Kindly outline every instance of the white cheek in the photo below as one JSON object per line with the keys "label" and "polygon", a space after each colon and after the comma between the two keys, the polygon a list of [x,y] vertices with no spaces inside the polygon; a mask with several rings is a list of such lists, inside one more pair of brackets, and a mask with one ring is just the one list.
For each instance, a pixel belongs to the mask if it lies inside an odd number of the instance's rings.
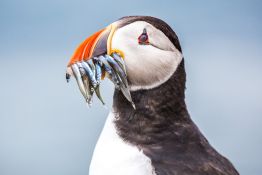
{"label": "white cheek", "polygon": [[[126,63],[129,69],[130,66],[130,70],[128,72],[129,78],[132,83],[130,87],[130,90],[135,91],[133,90],[146,89],[151,89],[160,85],[167,81],[173,74],[176,70],[182,59],[182,55],[178,52],[163,51],[159,50],[157,52],[154,48],[149,50],[151,50],[149,57],[148,55],[144,55],[142,54],[137,56],[137,58],[142,58],[140,62],[135,59],[130,59],[133,61],[129,61],[129,59],[126,59]],[[135,56],[136,55],[131,56],[134,58]]]}
{"label": "white cheek", "polygon": [[[114,35],[112,39],[112,48],[120,50],[124,53],[125,57],[125,61],[127,69],[127,73],[130,84],[130,90],[146,89],[150,89],[158,86],[167,81],[175,71],[180,63],[183,57],[181,53],[177,50],[167,37],[159,30],[155,28],[150,24],[142,21],[138,21],[123,27],[117,30]],[[153,44],[155,47],[148,45],[139,45],[137,38],[142,32],[145,27],[149,35],[149,42]]]}

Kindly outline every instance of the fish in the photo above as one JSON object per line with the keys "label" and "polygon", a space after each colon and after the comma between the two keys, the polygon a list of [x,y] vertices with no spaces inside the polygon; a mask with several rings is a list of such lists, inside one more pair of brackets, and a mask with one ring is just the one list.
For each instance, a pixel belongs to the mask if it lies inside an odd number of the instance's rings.
{"label": "fish", "polygon": [[111,56],[107,55],[105,55],[105,57],[108,62],[114,70],[118,75],[121,80],[121,82],[125,85],[123,86],[128,87],[127,79],[126,75],[122,69],[118,64]]}
{"label": "fish", "polygon": [[124,71],[125,72],[125,76],[127,76],[127,74],[125,64],[123,58],[116,53],[112,53],[112,56],[119,65]]}
{"label": "fish", "polygon": [[92,96],[91,94],[90,83],[87,75],[86,74],[82,76],[82,80],[86,91],[86,98],[87,96],[86,101],[88,104],[91,100]]}
{"label": "fish", "polygon": [[105,103],[101,95],[100,90],[100,85],[98,85],[95,90],[95,92],[97,96],[103,105],[105,105]]}
{"label": "fish", "polygon": [[120,84],[119,80],[114,71],[110,65],[107,61],[104,56],[99,56],[98,58],[101,62],[102,66],[105,70],[107,77],[114,83],[115,87],[115,88],[119,89],[120,85]]}
{"label": "fish", "polygon": [[87,63],[83,61],[81,64],[86,72],[86,73],[90,80],[93,87],[95,88],[97,86],[97,82],[96,81],[95,76],[92,70]]}
{"label": "fish", "polygon": [[85,70],[84,69],[80,63],[77,63],[77,65],[78,65],[82,80],[86,93],[86,102],[89,104],[91,104],[92,96],[91,88],[89,80],[87,75],[86,74]]}
{"label": "fish", "polygon": [[86,94],[85,88],[83,83],[82,81],[81,74],[77,65],[78,64],[73,64],[71,67],[75,78],[77,82],[78,86],[80,90],[80,91],[84,97],[86,99],[87,99]]}
{"label": "fish", "polygon": [[95,92],[97,96],[104,106],[105,104],[105,103],[101,95],[100,90],[100,85],[102,74],[102,70],[99,64],[97,63],[98,64],[94,64],[96,72],[95,77],[98,84],[96,88],[95,87]]}
{"label": "fish", "polygon": [[97,64],[96,62],[95,66],[96,72],[95,77],[98,84],[100,84],[102,75],[102,70],[98,62]]}
{"label": "fish", "polygon": [[[121,67],[122,63],[122,62],[120,63],[119,61],[120,65],[119,65],[111,56],[107,55],[105,56],[107,60],[111,65],[117,74],[119,78],[121,83],[120,84],[120,90],[121,90],[123,94],[126,98],[132,105],[135,109],[135,106],[132,100],[130,92],[128,85],[126,73],[124,71]],[[122,68],[123,67],[124,66],[123,64]]]}
{"label": "fish", "polygon": [[91,106],[94,92],[103,105],[106,105],[101,95],[100,90],[100,86],[102,78],[102,73],[104,72],[106,73],[106,77],[110,79],[114,84],[116,89],[121,91],[125,97],[136,110],[135,105],[132,99],[127,79],[127,74],[125,64],[122,57],[115,53],[109,55],[101,55],[97,57],[90,58],[89,60],[85,61],[78,62],[68,67],[66,74],[66,79],[68,83],[72,74],[74,75],[81,93],[84,97],[88,106]]}
{"label": "fish", "polygon": [[119,89],[121,89],[121,91],[125,97],[131,104],[134,109],[136,109],[135,105],[132,99],[130,92],[128,88],[124,88],[123,86]]}
{"label": "fish", "polygon": [[95,74],[95,70],[96,72],[95,67],[95,66],[92,60],[93,59],[90,59],[86,61],[90,67],[93,72],[93,74]]}

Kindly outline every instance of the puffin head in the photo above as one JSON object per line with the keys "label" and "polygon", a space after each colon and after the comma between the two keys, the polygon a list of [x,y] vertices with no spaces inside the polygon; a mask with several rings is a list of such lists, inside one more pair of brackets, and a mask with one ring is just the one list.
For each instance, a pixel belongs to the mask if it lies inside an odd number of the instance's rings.
{"label": "puffin head", "polygon": [[118,28],[115,32],[111,42],[111,46],[113,50],[118,50],[122,52],[124,56],[124,60],[126,65],[127,71],[128,79],[130,83],[130,87],[131,91],[141,89],[148,89],[153,88],[160,85],[169,79],[172,74],[173,74],[183,58],[180,45],[175,33],[165,22],[159,19],[151,17],[139,16],[133,17],[126,17],[121,19],[117,22]]}
{"label": "puffin head", "polygon": [[143,89],[152,89],[164,83],[172,76],[183,59],[183,57],[179,41],[175,33],[168,24],[161,20],[153,17],[145,16],[130,16],[122,18],[99,31],[89,37],[77,48],[68,65],[68,75],[72,74],[71,66],[78,63],[92,60],[95,58],[99,58],[100,55],[108,55],[117,54],[123,59],[126,71],[126,76],[130,92]]}

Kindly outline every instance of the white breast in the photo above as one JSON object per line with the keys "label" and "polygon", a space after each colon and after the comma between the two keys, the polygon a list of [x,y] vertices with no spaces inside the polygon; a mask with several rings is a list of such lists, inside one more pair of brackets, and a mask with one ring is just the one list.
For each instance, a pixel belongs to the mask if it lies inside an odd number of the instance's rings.
{"label": "white breast", "polygon": [[92,159],[89,171],[89,175],[153,175],[155,174],[149,158],[144,155],[142,151],[138,150],[138,148],[127,143],[122,140],[117,133],[116,129],[113,122],[114,118],[114,114],[111,112],[108,117],[102,132],[98,141],[95,148]]}

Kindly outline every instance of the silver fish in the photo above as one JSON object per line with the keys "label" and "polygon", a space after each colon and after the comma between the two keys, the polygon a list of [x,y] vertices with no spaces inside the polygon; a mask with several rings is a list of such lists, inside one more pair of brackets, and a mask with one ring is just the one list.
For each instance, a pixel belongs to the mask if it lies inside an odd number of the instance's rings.
{"label": "silver fish", "polygon": [[112,53],[112,55],[115,60],[124,71],[125,72],[125,76],[127,76],[126,71],[126,69],[124,61],[121,56],[120,56],[116,53]]}
{"label": "silver fish", "polygon": [[117,89],[119,89],[120,85],[119,79],[113,69],[107,61],[105,57],[101,56],[98,57],[98,58],[101,62],[103,67],[105,70],[107,74],[107,76],[114,84]]}
{"label": "silver fish", "polygon": [[132,105],[135,110],[135,106],[132,99],[130,92],[129,87],[127,87],[122,84],[120,87],[121,90],[123,94],[126,98]]}
{"label": "silver fish", "polygon": [[78,63],[76,64],[78,65],[81,76],[83,83],[86,93],[86,102],[89,104],[91,104],[92,96],[90,83],[87,74],[86,76],[86,72],[82,66],[82,64]]}
{"label": "silver fish", "polygon": [[77,65],[75,64],[74,63],[71,67],[75,78],[77,81],[78,86],[80,90],[80,91],[84,97],[86,99],[87,99],[86,94],[85,88],[83,83],[82,80],[81,74]]}
{"label": "silver fish", "polygon": [[95,74],[95,70],[96,72],[95,67],[95,66],[92,60],[93,59],[88,59],[90,60],[86,61],[90,67],[93,72],[93,74]]}
{"label": "silver fish", "polygon": [[100,90],[100,86],[98,85],[95,90],[95,92],[97,96],[103,105],[105,105],[105,103],[101,95]]}
{"label": "silver fish", "polygon": [[132,100],[131,96],[130,91],[126,91],[121,89],[121,91],[126,98],[131,104],[134,109],[136,109],[136,107],[133,101]]}
{"label": "silver fish", "polygon": [[90,80],[93,87],[96,87],[97,83],[95,77],[95,75],[94,75],[92,70],[86,62],[83,62],[81,63],[86,72],[86,73]]}
{"label": "silver fish", "polygon": [[96,62],[95,66],[96,72],[95,77],[98,84],[100,84],[102,75],[102,70],[98,62],[97,64]]}
{"label": "silver fish", "polygon": [[91,93],[89,80],[87,75],[85,74],[83,75],[82,76],[82,80],[85,88],[86,94],[87,99],[85,100],[89,103],[90,102],[92,97]]}
{"label": "silver fish", "polygon": [[123,83],[125,87],[128,87],[127,79],[126,75],[124,71],[112,57],[108,55],[105,56],[106,59],[114,70],[119,76],[119,79],[120,77],[122,83]]}
{"label": "silver fish", "polygon": [[119,77],[120,81],[121,81],[120,86],[120,88],[123,94],[126,98],[132,105],[135,109],[135,106],[132,100],[128,85],[127,79],[126,75],[122,69],[117,63],[111,56],[106,56],[107,59],[109,63],[111,63],[112,66]]}
{"label": "silver fish", "polygon": [[99,63],[95,64],[95,68],[96,72],[95,70],[96,74],[95,75],[97,83],[98,84],[96,88],[95,89],[96,94],[99,99],[102,103],[104,106],[105,104],[105,103],[101,95],[100,90],[100,85],[99,85],[101,81],[102,74],[102,70],[99,64],[97,64]]}
{"label": "silver fish", "polygon": [[77,62],[79,63],[73,64],[70,68],[69,66],[66,75],[66,80],[69,81],[71,75],[75,75],[73,76],[77,79],[78,86],[89,107],[92,103],[92,99],[94,92],[103,105],[106,105],[100,93],[100,85],[103,71],[105,71],[106,75],[114,84],[116,89],[121,90],[126,99],[130,102],[135,110],[135,106],[132,99],[128,84],[126,70],[124,62],[122,58],[117,54],[113,52],[112,56],[106,55],[92,58],[87,61]]}

